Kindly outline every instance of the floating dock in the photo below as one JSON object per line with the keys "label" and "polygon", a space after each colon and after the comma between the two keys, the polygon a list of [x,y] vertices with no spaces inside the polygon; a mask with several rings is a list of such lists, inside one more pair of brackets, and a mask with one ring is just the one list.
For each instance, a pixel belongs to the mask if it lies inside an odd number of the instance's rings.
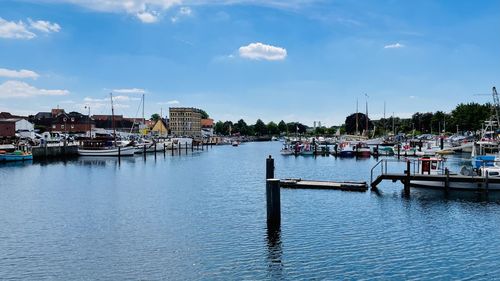
{"label": "floating dock", "polygon": [[280,186],[284,188],[307,189],[323,189],[336,190],[351,191],[364,192],[368,190],[368,186],[366,182],[348,182],[326,181],[309,180],[297,179],[280,179]]}

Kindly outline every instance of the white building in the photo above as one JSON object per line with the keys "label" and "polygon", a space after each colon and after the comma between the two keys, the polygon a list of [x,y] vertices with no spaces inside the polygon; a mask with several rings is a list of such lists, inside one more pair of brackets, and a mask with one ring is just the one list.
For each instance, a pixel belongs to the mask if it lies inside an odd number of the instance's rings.
{"label": "white building", "polygon": [[34,139],[35,137],[34,126],[35,125],[24,119],[17,119],[17,121],[15,123],[16,134],[17,134],[22,138],[29,138]]}

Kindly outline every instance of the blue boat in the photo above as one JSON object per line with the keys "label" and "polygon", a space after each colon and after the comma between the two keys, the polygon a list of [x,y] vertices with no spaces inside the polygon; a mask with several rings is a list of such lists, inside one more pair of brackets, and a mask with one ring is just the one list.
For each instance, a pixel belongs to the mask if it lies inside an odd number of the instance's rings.
{"label": "blue boat", "polygon": [[33,160],[33,155],[30,153],[17,150],[11,153],[0,153],[0,162],[4,162],[21,161],[28,161]]}

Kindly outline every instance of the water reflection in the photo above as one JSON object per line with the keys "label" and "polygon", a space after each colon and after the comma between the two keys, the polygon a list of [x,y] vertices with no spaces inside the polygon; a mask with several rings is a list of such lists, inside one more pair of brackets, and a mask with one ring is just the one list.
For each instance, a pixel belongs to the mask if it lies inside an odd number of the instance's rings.
{"label": "water reflection", "polygon": [[274,280],[274,279],[278,279],[278,280],[282,278],[283,265],[282,260],[283,250],[282,252],[281,230],[279,225],[268,224],[267,225],[267,257],[269,277]]}

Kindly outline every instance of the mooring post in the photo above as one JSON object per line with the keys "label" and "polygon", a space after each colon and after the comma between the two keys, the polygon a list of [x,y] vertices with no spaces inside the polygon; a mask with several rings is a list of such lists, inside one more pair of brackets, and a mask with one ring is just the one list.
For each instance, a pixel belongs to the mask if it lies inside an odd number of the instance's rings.
{"label": "mooring post", "polygon": [[487,194],[488,194],[489,188],[489,174],[488,170],[485,170],[485,186],[484,193]]}
{"label": "mooring post", "polygon": [[156,161],[157,155],[157,145],[155,141],[154,148],[154,157]]}
{"label": "mooring post", "polygon": [[400,158],[400,147],[401,149],[400,143],[398,143],[397,148],[398,161]]}
{"label": "mooring post", "polygon": [[446,175],[445,182],[445,193],[447,194],[449,191],[449,172],[448,168],[445,168],[445,177]]}
{"label": "mooring post", "polygon": [[444,146],[444,137],[440,137],[440,149],[443,150]]}
{"label": "mooring post", "polygon": [[411,167],[410,162],[411,161],[407,160],[406,171],[405,170],[406,176],[404,186],[404,192],[405,196],[409,196],[410,194],[410,169]]}
{"label": "mooring post", "polygon": [[274,178],[274,160],[270,154],[269,156],[266,160],[266,179],[270,179]]}
{"label": "mooring post", "polygon": [[175,145],[172,141],[171,143],[171,156],[174,156],[174,153]]}
{"label": "mooring post", "polygon": [[280,179],[266,179],[266,192],[267,214],[267,221],[268,225],[275,226],[279,226],[280,224],[281,213],[280,210]]}
{"label": "mooring post", "polygon": [[163,153],[165,157],[166,155],[166,145],[164,141],[163,143]]}
{"label": "mooring post", "polygon": [[194,148],[193,147],[194,145],[192,141],[191,146],[191,152],[193,152]]}
{"label": "mooring post", "polygon": [[118,157],[120,160],[121,156],[121,148],[119,145],[118,150]]}

